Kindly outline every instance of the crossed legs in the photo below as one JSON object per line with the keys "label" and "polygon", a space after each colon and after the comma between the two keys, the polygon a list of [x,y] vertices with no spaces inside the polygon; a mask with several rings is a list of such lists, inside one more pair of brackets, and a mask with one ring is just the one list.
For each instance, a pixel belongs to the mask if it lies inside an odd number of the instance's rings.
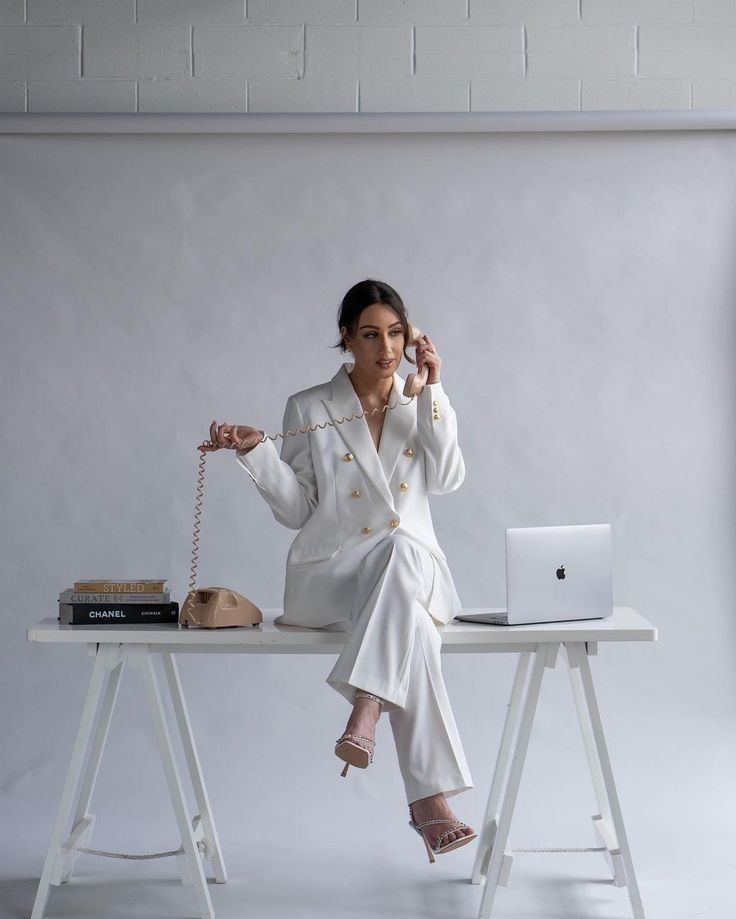
{"label": "crossed legs", "polygon": [[[434,573],[430,553],[399,533],[378,543],[363,561],[359,570],[349,637],[326,681],[354,705],[345,731],[373,739],[381,709],[388,711],[407,799],[416,822],[443,817],[454,817],[446,798],[474,787],[440,668],[441,637],[425,605]],[[448,828],[440,824],[426,828],[431,843]],[[357,688],[383,698],[383,705],[354,694]],[[470,834],[470,829],[457,832],[457,836]]]}

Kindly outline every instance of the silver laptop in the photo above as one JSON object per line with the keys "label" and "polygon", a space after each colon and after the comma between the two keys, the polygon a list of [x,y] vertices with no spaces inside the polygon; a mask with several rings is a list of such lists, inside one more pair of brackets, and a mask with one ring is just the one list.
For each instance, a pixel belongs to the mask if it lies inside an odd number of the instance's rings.
{"label": "silver laptop", "polygon": [[604,618],[613,613],[612,587],[611,528],[608,524],[520,528],[507,528],[506,533],[506,588],[507,610],[493,610],[489,612],[460,614],[454,618],[461,621],[508,625]]}

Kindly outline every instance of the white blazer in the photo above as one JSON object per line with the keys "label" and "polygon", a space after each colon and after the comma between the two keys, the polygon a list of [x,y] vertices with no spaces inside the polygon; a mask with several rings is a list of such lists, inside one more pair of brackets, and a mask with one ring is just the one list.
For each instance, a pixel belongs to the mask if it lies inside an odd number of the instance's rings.
{"label": "white blazer", "polygon": [[[247,470],[278,522],[298,532],[287,554],[283,614],[274,621],[279,624],[315,627],[350,619],[356,574],[362,560],[380,540],[400,532],[428,550],[435,561],[435,577],[427,609],[439,623],[449,622],[462,607],[444,554],[436,539],[427,495],[451,493],[462,484],[466,471],[457,439],[456,415],[440,382],[427,385],[413,401],[387,410],[377,452],[365,417],[283,439],[280,456],[270,438],[246,453],[236,452],[238,462]],[[348,374],[355,364],[345,362],[330,381],[300,391],[287,398],[282,432],[335,421],[363,411]],[[403,395],[404,380],[395,372],[389,405],[407,400]]]}

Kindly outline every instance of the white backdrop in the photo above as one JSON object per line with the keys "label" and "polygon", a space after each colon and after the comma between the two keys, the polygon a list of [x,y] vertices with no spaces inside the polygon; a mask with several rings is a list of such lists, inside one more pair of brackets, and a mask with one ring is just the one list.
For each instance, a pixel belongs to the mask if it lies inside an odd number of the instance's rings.
{"label": "white backdrop", "polygon": [[[113,135],[0,135],[0,379],[2,383],[3,635],[0,669],[3,743],[0,789],[7,865],[22,858],[31,906],[92,664],[83,650],[26,644],[25,628],[55,611],[58,592],[80,577],[166,577],[180,602],[188,583],[198,445],[214,417],[278,432],[288,394],[330,378],[344,358],[334,349],[339,301],[350,285],[371,275],[393,285],[443,358],[442,380],[456,410],[468,475],[459,492],[433,499],[434,524],[465,606],[503,605],[505,527],[610,522],[614,531],[614,604],[634,606],[660,629],[658,645],[604,647],[592,664],[643,899],[654,917],[662,889],[677,890],[684,915],[722,916],[693,878],[729,873],[735,824],[734,659],[734,333],[736,214],[736,134],[726,131],[684,133]],[[405,825],[403,790],[387,721],[379,724],[375,764],[344,781],[332,750],[349,710],[324,682],[331,656],[183,658],[179,666],[225,851],[247,853],[252,825],[267,835],[281,821],[317,865],[331,845],[339,866],[343,818],[372,810],[374,838],[353,827],[354,846],[392,834],[385,859],[419,856]],[[286,549],[295,533],[279,526],[232,452],[208,457],[198,583],[231,585],[266,610],[281,606]],[[592,845],[589,820],[595,809],[563,665],[547,674],[512,830],[515,845]],[[155,852],[178,844],[151,727],[136,714],[144,695],[130,675],[125,679],[96,793],[94,846]],[[456,654],[443,658],[444,671],[476,787],[452,803],[463,820],[481,821],[515,661]],[[705,863],[681,842],[695,832],[699,851],[730,840]],[[627,914],[625,890],[610,894]],[[606,876],[599,856],[587,873]],[[158,861],[152,876],[177,870]]]}

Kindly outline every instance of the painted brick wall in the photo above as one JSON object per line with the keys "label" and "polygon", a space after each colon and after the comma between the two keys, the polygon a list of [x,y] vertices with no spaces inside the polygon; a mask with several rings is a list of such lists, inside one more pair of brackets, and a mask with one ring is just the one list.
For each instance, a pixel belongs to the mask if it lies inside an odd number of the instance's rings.
{"label": "painted brick wall", "polygon": [[336,112],[590,110],[637,109],[723,109],[736,107],[736,0],[0,0],[0,112]]}

